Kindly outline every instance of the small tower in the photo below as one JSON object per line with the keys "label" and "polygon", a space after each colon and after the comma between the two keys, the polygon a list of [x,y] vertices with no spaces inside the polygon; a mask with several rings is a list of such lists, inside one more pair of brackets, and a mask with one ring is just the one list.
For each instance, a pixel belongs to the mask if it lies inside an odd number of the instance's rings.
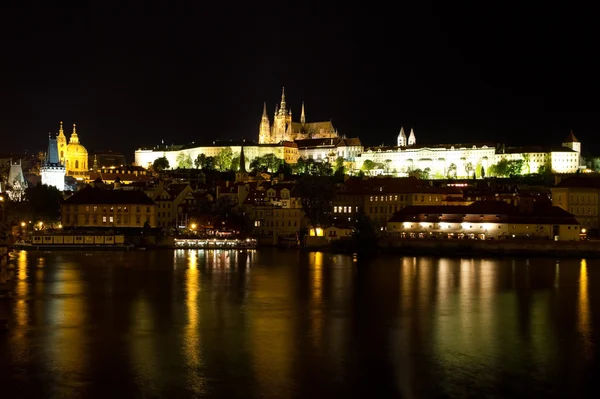
{"label": "small tower", "polygon": [[79,139],[77,134],[76,131],[76,124],[73,124],[73,128],[72,133],[69,140],[69,144],[75,143],[79,143]]}
{"label": "small tower", "polygon": [[270,122],[267,114],[266,105],[265,101],[263,108],[263,112],[259,129],[259,144],[270,143],[271,141],[271,133]]}
{"label": "small tower", "polygon": [[412,146],[416,144],[416,139],[415,134],[413,129],[411,128],[410,134],[408,138],[408,146]]}
{"label": "small tower", "polygon": [[571,149],[579,153],[580,155],[581,151],[581,144],[579,140],[575,137],[573,131],[571,130],[569,134],[565,139],[562,144],[563,147],[566,147]]}
{"label": "small tower", "polygon": [[571,130],[569,134],[565,139],[562,144],[563,147],[565,147],[569,148],[578,153],[578,167],[582,164],[581,151],[581,143],[574,135],[573,131]]}
{"label": "small tower", "polygon": [[65,166],[60,163],[57,140],[49,136],[48,150],[46,154],[46,157],[40,170],[42,184],[55,187],[60,191],[64,191],[64,187],[66,171]]}
{"label": "small tower", "polygon": [[56,137],[58,147],[60,163],[64,165],[66,164],[67,147],[67,139],[64,133],[63,127],[63,123],[64,122],[60,121],[59,128],[59,132],[57,138]]}
{"label": "small tower", "polygon": [[300,121],[303,126],[305,125],[305,106],[303,101],[302,103],[301,116]]}
{"label": "small tower", "polygon": [[400,147],[406,147],[407,145],[407,138],[403,128],[402,126],[401,129],[397,139],[397,145]]}
{"label": "small tower", "polygon": [[236,173],[236,183],[246,181],[248,177],[248,174],[246,170],[245,159],[243,143],[242,143],[239,160],[239,168],[237,172]]}

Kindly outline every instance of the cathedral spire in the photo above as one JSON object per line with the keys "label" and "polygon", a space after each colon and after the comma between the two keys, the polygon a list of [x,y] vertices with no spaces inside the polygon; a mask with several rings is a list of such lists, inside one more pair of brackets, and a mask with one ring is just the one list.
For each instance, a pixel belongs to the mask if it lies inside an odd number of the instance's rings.
{"label": "cathedral spire", "polygon": [[63,123],[64,122],[60,121],[59,130],[59,136],[64,136]]}
{"label": "cathedral spire", "polygon": [[286,109],[285,91],[285,89],[283,86],[282,91],[281,102],[280,109],[283,111],[287,110]]}
{"label": "cathedral spire", "polygon": [[265,103],[264,101],[263,112],[263,118],[266,117],[267,117],[266,101]]}
{"label": "cathedral spire", "polygon": [[305,110],[304,101],[302,102],[301,117],[301,122],[304,126],[305,122]]}

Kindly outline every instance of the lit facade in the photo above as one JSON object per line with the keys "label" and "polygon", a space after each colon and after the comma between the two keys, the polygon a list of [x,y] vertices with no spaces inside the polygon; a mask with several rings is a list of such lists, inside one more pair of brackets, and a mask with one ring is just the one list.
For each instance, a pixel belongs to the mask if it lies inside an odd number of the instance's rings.
{"label": "lit facade", "polygon": [[59,156],[57,139],[49,137],[49,142],[45,160],[44,160],[40,169],[41,180],[42,184],[55,187],[60,191],[64,191],[65,187],[65,180],[66,170],[64,164],[60,162]]}
{"label": "lit facade", "polygon": [[406,176],[412,171],[419,170],[428,172],[429,178],[472,178],[474,173],[477,177],[490,175],[489,167],[503,160],[522,160],[524,164],[521,174],[538,173],[545,167],[556,173],[573,173],[580,169],[581,161],[581,144],[572,131],[560,147],[518,147],[497,149],[495,143],[432,145],[416,145],[416,136],[412,128],[408,139],[403,127],[397,139],[398,146],[392,147],[374,147],[366,149],[355,161],[355,168],[360,170],[368,159],[378,166],[372,174],[391,174],[399,176]]}
{"label": "lit facade", "polygon": [[[202,153],[207,157],[216,157],[224,148],[230,148],[234,157],[240,157],[242,145],[218,145],[216,141],[213,146],[183,147],[183,146],[164,149],[139,149],[135,151],[135,165],[147,168],[151,166],[157,158],[166,157],[171,168],[176,169],[178,160],[182,153],[187,159],[188,155],[192,162]],[[250,163],[256,158],[271,154],[289,164],[295,164],[299,158],[298,151],[298,146],[292,142],[283,142],[276,144],[243,144],[246,170],[249,170]]]}
{"label": "lit facade", "polygon": [[275,109],[272,126],[267,114],[266,103],[264,104],[262,117],[259,128],[259,144],[272,144],[284,141],[292,141],[305,139],[328,138],[334,138],[338,137],[337,132],[333,126],[331,121],[319,122],[306,122],[304,102],[302,105],[300,122],[292,122],[292,111],[288,108],[285,96],[285,90],[282,90],[281,102]]}
{"label": "lit facade", "polygon": [[155,202],[141,191],[107,190],[87,186],[64,201],[61,210],[61,224],[66,227],[104,227],[108,228],[129,227],[141,228],[146,225],[150,227],[157,227],[157,211]]}
{"label": "lit facade", "polygon": [[437,238],[454,239],[475,239],[484,240],[493,239],[532,238],[562,241],[580,241],[581,227],[577,221],[572,215],[557,207],[550,206],[541,208],[530,212],[523,212],[514,206],[502,201],[480,201],[468,206],[427,206],[406,208],[394,215],[387,223],[387,233],[404,238],[427,239]]}
{"label": "lit facade", "polygon": [[580,176],[573,176],[560,181],[555,187],[551,188],[552,196],[552,204],[561,208],[574,215],[579,223],[587,229],[596,229],[600,228],[600,178],[596,177]]}
{"label": "lit facade", "polygon": [[73,130],[68,142],[63,129],[63,123],[61,120],[57,140],[60,162],[66,167],[66,176],[83,177],[89,173],[88,164],[88,153],[86,148],[80,143],[75,124],[73,124]]}

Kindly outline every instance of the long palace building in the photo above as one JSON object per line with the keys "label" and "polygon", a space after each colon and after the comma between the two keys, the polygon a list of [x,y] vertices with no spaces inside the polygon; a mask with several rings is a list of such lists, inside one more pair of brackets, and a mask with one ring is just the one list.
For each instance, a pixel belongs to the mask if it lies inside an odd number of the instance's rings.
{"label": "long palace building", "polygon": [[272,121],[268,116],[265,102],[259,126],[257,142],[214,142],[206,146],[191,145],[157,146],[135,150],[135,161],[138,166],[149,167],[157,158],[166,157],[171,167],[176,168],[181,158],[195,160],[201,153],[210,158],[216,156],[225,148],[230,147],[234,157],[239,156],[243,145],[247,169],[252,160],[270,153],[290,164],[295,164],[300,157],[323,162],[333,162],[341,156],[357,171],[369,163],[373,174],[391,174],[397,176],[405,176],[416,170],[427,171],[430,178],[486,176],[490,167],[503,160],[523,160],[525,165],[523,173],[537,173],[544,166],[557,173],[573,173],[582,168],[581,144],[571,131],[561,146],[508,147],[500,146],[495,143],[447,144],[419,145],[413,128],[408,135],[401,127],[396,146],[380,146],[364,148],[358,138],[348,138],[338,133],[331,121],[307,122],[304,104],[302,101],[299,121],[294,121],[283,89],[281,99],[275,110]]}

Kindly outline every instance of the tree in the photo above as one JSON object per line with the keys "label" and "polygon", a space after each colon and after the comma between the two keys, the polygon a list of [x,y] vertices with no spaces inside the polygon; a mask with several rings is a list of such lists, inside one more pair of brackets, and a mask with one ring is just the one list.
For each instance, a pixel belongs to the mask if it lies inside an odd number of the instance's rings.
{"label": "tree", "polygon": [[364,161],[361,170],[362,170],[368,174],[371,174],[374,169],[376,168],[376,163],[371,160],[368,159]]}
{"label": "tree", "polygon": [[231,170],[235,172],[239,170],[240,168],[240,155],[239,153],[236,155],[234,155],[231,161]]}
{"label": "tree", "polygon": [[294,172],[299,175],[304,175],[306,172],[307,167],[306,160],[302,157],[300,157],[297,161],[296,165],[294,167]]}
{"label": "tree", "polygon": [[223,147],[219,152],[215,158],[215,166],[218,170],[222,171],[226,171],[231,169],[231,167],[233,156],[232,152],[231,147]]}
{"label": "tree", "polygon": [[343,174],[345,168],[344,165],[345,160],[344,158],[340,156],[341,157],[336,158],[335,163],[333,168],[334,168],[335,173],[339,173],[338,172],[341,168]]}
{"label": "tree", "polygon": [[501,159],[497,164],[490,166],[490,171],[494,176],[501,177],[513,177],[521,174],[524,162],[523,160],[513,160]]}
{"label": "tree", "polygon": [[202,153],[197,156],[197,157],[194,161],[194,165],[195,165],[197,169],[202,169],[205,167],[206,161],[206,155]]}
{"label": "tree", "polygon": [[480,175],[482,179],[485,178],[486,173],[485,171],[485,167],[483,166],[481,166]]}
{"label": "tree", "polygon": [[447,173],[447,178],[451,179],[456,178],[457,174],[457,168],[456,164],[452,163],[451,163],[448,168]]}
{"label": "tree", "polygon": [[176,158],[177,168],[182,169],[191,169],[193,164],[191,157],[188,153],[184,153],[182,152],[178,154]]}
{"label": "tree", "polygon": [[531,157],[529,153],[523,153],[522,155],[523,159],[523,163],[527,171],[527,175],[531,173],[531,167],[530,165]]}
{"label": "tree", "polygon": [[466,176],[469,176],[473,174],[475,170],[474,166],[473,166],[472,162],[468,162],[465,164],[465,168]]}
{"label": "tree", "polygon": [[297,186],[300,198],[302,209],[310,224],[313,229],[324,227],[330,219],[331,213],[331,203],[334,194],[333,185],[329,178],[318,176],[306,176],[298,181]]}
{"label": "tree", "polygon": [[383,168],[386,174],[389,174],[392,168],[392,160],[388,159],[384,161],[384,168]]}
{"label": "tree", "polygon": [[216,162],[215,157],[209,156],[210,157],[206,157],[205,162],[204,169],[212,170],[216,170],[215,169]]}
{"label": "tree", "polygon": [[162,171],[170,168],[169,162],[167,158],[165,157],[160,157],[162,158],[157,158],[153,163],[153,170],[157,172],[161,172]]}

